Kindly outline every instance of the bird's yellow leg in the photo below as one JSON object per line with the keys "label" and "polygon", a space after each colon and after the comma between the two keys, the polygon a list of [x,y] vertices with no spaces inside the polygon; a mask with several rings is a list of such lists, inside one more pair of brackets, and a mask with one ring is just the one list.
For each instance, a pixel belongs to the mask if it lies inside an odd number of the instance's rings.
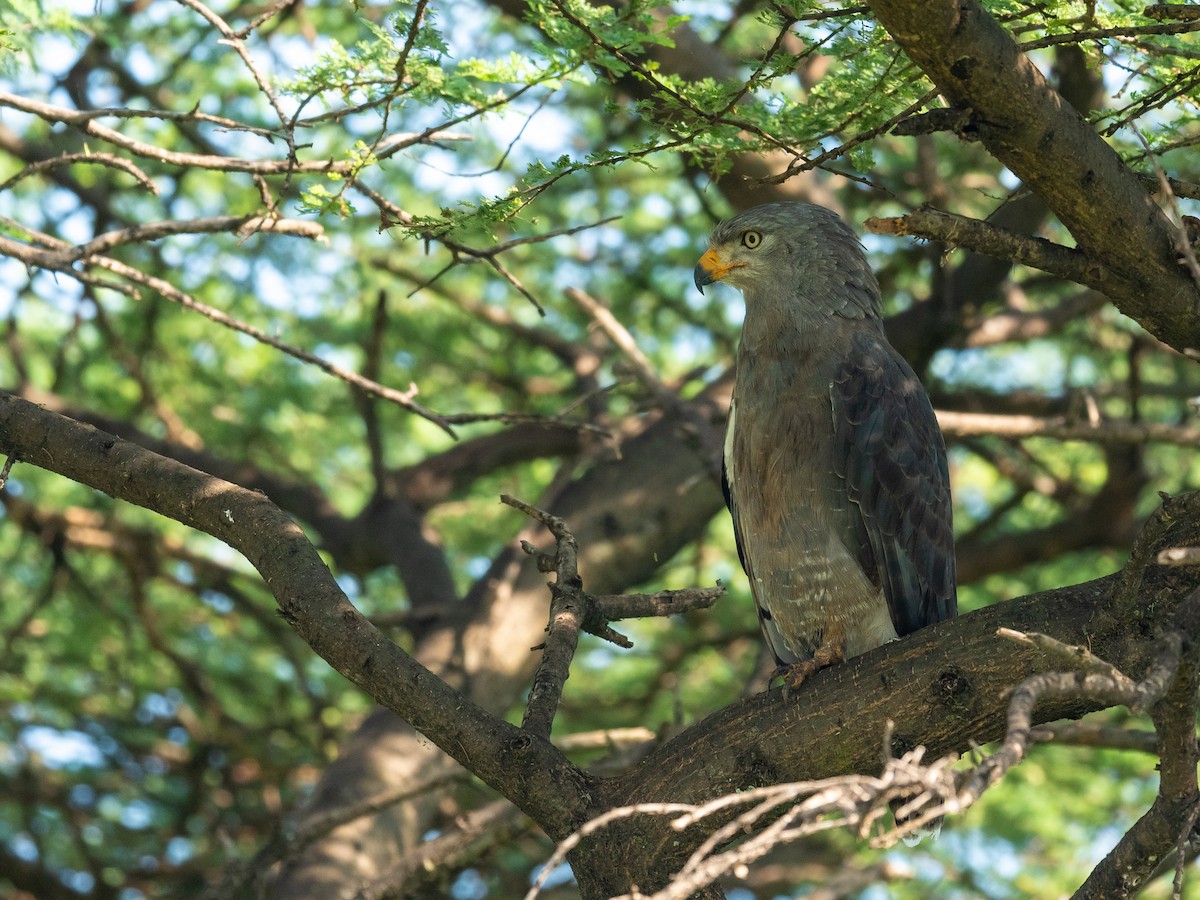
{"label": "bird's yellow leg", "polygon": [[822,641],[810,659],[780,667],[776,674],[783,676],[785,693],[797,689],[812,675],[822,669],[845,660],[844,650],[845,642],[844,627],[839,623],[830,626],[826,631]]}

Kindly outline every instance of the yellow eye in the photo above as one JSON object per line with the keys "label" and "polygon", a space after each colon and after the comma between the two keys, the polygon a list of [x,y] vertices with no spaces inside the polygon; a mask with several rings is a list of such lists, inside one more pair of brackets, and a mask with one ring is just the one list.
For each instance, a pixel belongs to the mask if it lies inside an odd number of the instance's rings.
{"label": "yellow eye", "polygon": [[741,236],[741,244],[748,249],[755,249],[762,243],[762,236],[760,232],[751,230],[744,232]]}

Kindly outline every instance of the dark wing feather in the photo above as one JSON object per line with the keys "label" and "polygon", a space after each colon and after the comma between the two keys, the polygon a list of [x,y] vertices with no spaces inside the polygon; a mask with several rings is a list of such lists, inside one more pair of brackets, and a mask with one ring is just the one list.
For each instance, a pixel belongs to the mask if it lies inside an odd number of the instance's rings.
{"label": "dark wing feather", "polygon": [[831,389],[839,475],[845,479],[848,495],[860,512],[857,554],[866,574],[883,589],[896,630],[900,636],[957,614],[951,504],[948,469],[943,439],[929,400],[915,373],[880,334],[863,333],[855,337],[849,358],[840,366]]}

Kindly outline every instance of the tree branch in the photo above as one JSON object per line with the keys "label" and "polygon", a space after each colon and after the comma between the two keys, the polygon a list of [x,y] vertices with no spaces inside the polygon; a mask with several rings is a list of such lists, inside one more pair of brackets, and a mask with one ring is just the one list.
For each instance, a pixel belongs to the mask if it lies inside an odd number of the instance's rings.
{"label": "tree branch", "polygon": [[[1200,811],[1200,794],[1197,790],[1197,743],[1196,739],[1197,685],[1200,680],[1200,591],[1194,591],[1175,614],[1175,625],[1187,636],[1184,657],[1168,687],[1165,699],[1151,711],[1158,736],[1160,782],[1159,791],[1152,806],[1134,825],[1093,871],[1072,900],[1120,900],[1135,896],[1156,873],[1159,862],[1173,849],[1180,848],[1179,861],[1185,858],[1182,848],[1191,837]],[[1180,873],[1177,869],[1175,897],[1179,897]]]}
{"label": "tree branch", "polygon": [[[977,0],[871,0],[877,18],[955,107],[971,110],[971,120],[986,148],[1047,203],[1075,238],[1082,253],[1090,260],[1104,260],[1104,292],[1128,315],[1180,352],[1200,347],[1200,290],[1175,262],[1171,223],[1139,179],[1085,120],[1050,87],[1038,69]],[[1103,184],[1106,203],[1096,205],[1094,193]]]}
{"label": "tree branch", "polygon": [[[1158,640],[1147,674],[1138,682],[1084,647],[1068,645],[1048,635],[999,629],[998,635],[1070,664],[1076,672],[1046,671],[1025,678],[1008,699],[1006,735],[999,748],[965,773],[956,772],[957,752],[924,764],[925,746],[917,746],[896,759],[891,752],[893,724],[889,719],[883,732],[884,764],[881,775],[837,774],[820,779],[728,790],[708,801],[687,804],[639,802],[605,812],[560,844],[547,869],[590,835],[618,826],[641,814],[677,816],[669,824],[677,840],[691,852],[668,882],[647,900],[685,900],[737,866],[754,861],[774,847],[832,828],[849,827],[861,838],[870,834],[892,804],[897,823],[871,838],[872,846],[888,846],[929,822],[970,807],[1013,766],[1021,761],[1030,745],[1033,719],[1039,704],[1055,698],[1091,705],[1126,705],[1134,713],[1153,706],[1163,765],[1161,797],[1167,800],[1160,824],[1173,829],[1171,846],[1185,842],[1200,812],[1196,788],[1196,710],[1197,650],[1183,658],[1182,647],[1200,648],[1200,592],[1199,588],[1176,610],[1173,627]],[[1138,888],[1153,871],[1164,850],[1144,840],[1131,841],[1140,852],[1133,866],[1128,852],[1114,869],[1129,886]],[[618,899],[631,900],[647,896],[637,890]],[[1096,893],[1096,897],[1127,896],[1109,891]],[[662,764],[651,756],[644,764]],[[701,831],[693,827],[715,820]],[[536,883],[526,900],[536,897]]]}
{"label": "tree branch", "polygon": [[[1141,602],[1110,616],[1110,598],[1123,582],[1119,575],[998,604],[932,627],[824,671],[786,702],[777,690],[729,706],[648,753],[632,771],[596,787],[605,809],[633,801],[697,803],[755,785],[817,780],[850,772],[878,771],[878,757],[867,735],[883,735],[888,721],[894,721],[894,740],[904,751],[921,744],[933,759],[1003,737],[1009,687],[1026,677],[1055,672],[1055,660],[1038,650],[1015,648],[996,632],[1001,627],[1046,633],[1065,644],[1082,644],[1123,671],[1143,671],[1154,660],[1152,642],[1129,639],[1171,619],[1187,590],[1200,582],[1200,574],[1186,569],[1151,569],[1141,583]],[[636,818],[612,835],[594,836],[598,853],[622,847],[632,879],[647,890],[656,886],[638,878],[645,871],[677,870],[707,834],[688,829],[668,835]],[[1082,714],[1104,703],[1079,692],[1073,674],[1071,690],[1058,691],[1050,678],[1028,718],[1028,725]],[[1184,497],[1169,527],[1157,534],[1158,546],[1185,545],[1200,532],[1200,517]],[[1104,698],[1144,702],[1144,692],[1131,688]]]}
{"label": "tree branch", "polygon": [[[325,372],[368,394],[398,405],[432,422],[453,437],[455,433],[445,418],[414,401],[418,391],[415,383],[403,392],[367,379],[359,374],[273,336],[262,329],[242,321],[202,302],[163,279],[146,274],[134,267],[113,258],[93,253],[77,260],[71,256],[66,244],[47,235],[37,235],[40,242],[52,244],[52,249],[44,249],[0,236],[0,254],[20,260],[27,265],[63,273],[84,283],[93,284],[97,282],[90,273],[75,268],[76,261],[108,270],[134,283],[150,289],[172,302],[202,315],[220,325],[243,334]],[[137,289],[125,284],[105,284],[103,286],[139,297]]]}
{"label": "tree branch", "polygon": [[544,738],[549,738],[563,687],[567,679],[585,616],[586,599],[583,593],[583,583],[578,570],[578,543],[563,520],[507,495],[501,495],[501,501],[542,523],[554,535],[556,548],[554,555],[542,553],[528,543],[523,543],[523,549],[538,560],[539,570],[556,574],[556,580],[550,584],[551,599],[547,638],[541,646],[542,660],[534,677],[521,728]]}
{"label": "tree branch", "polygon": [[276,598],[282,615],[322,658],[379,703],[401,716],[456,760],[514,802],[550,832],[569,833],[581,812],[581,794],[564,791],[564,784],[581,784],[587,778],[552,746],[491,715],[453,689],[384,636],[350,602],[301,530],[266,497],[193,469],[9,395],[0,393],[0,451],[173,519],[228,543],[257,569]]}
{"label": "tree branch", "polygon": [[1160,21],[1164,20],[1195,21],[1200,20],[1200,5],[1192,4],[1153,4],[1143,8],[1142,15]]}
{"label": "tree branch", "polygon": [[[547,743],[482,712],[377,633],[348,602],[300,531],[263,497],[193,470],[9,396],[0,395],[0,450],[159,512],[229,542],[256,566],[277,597],[285,617],[322,657],[379,701],[405,717],[464,765],[516,802],[552,834],[565,835],[585,819],[587,806],[604,808],[667,798],[694,804],[739,787],[820,778],[879,766],[864,735],[883,735],[887,720],[895,720],[896,741],[908,749],[920,743],[937,756],[996,738],[1004,713],[1003,689],[1025,674],[1053,671],[1042,651],[1014,649],[995,632],[1000,625],[1047,633],[1064,643],[1083,643],[1124,671],[1136,671],[1152,660],[1149,644],[1129,639],[1172,614],[1183,586],[1200,581],[1200,573],[1188,568],[1148,569],[1139,581],[1142,603],[1119,607],[1122,616],[1104,615],[1120,576],[998,605],[936,626],[820,673],[785,703],[778,690],[732,705],[649,753],[633,771],[606,781],[589,780]],[[705,838],[693,829],[668,834],[638,818],[621,839],[623,865],[635,873],[654,871],[693,852]],[[1162,547],[1200,543],[1200,527],[1190,503],[1180,501],[1147,542]],[[1029,715],[1029,722],[1079,714],[1096,702],[1050,691]],[[864,695],[866,683],[880,688]]]}
{"label": "tree branch", "polygon": [[650,361],[641,351],[633,337],[609,309],[584,291],[570,286],[564,293],[582,309],[605,333],[617,348],[624,354],[636,377],[657,404],[693,431],[709,464],[711,476],[719,480],[722,434],[696,406],[686,401],[662,382]]}
{"label": "tree branch", "polygon": [[584,592],[578,566],[579,547],[575,537],[564,520],[506,494],[500,500],[541,523],[555,536],[555,554],[544,553],[526,542],[521,542],[525,552],[536,559],[540,570],[554,573],[557,579],[550,584],[551,601],[546,640],[536,648],[544,652],[528,697],[522,728],[548,739],[581,631],[586,631],[625,648],[632,647],[632,642],[608,626],[611,619],[662,615],[708,607],[725,592],[725,588],[665,591],[652,595],[621,595],[596,598]]}
{"label": "tree branch", "polygon": [[1072,421],[1064,417],[1051,418],[1032,416],[960,412],[938,409],[937,415],[940,426],[947,437],[965,437],[979,435],[994,435],[1011,438],[1044,437],[1067,441],[1084,441],[1103,444],[1124,444],[1140,446],[1150,442],[1159,442],[1195,448],[1200,441],[1200,428],[1169,425],[1162,423],[1101,420],[1096,422]]}
{"label": "tree branch", "polygon": [[1031,738],[1035,741],[1073,746],[1130,751],[1153,754],[1157,753],[1157,735],[1152,730],[1117,727],[1107,727],[1085,722],[1062,722],[1039,726],[1031,730]]}
{"label": "tree branch", "polygon": [[1070,324],[1087,318],[1106,305],[1107,299],[1098,291],[1086,290],[1066,299],[1050,309],[1029,311],[1010,308],[986,315],[981,315],[963,337],[961,346],[975,348],[1010,342],[1024,342],[1052,336]]}
{"label": "tree branch", "polygon": [[870,233],[917,237],[936,241],[993,257],[1023,264],[1102,291],[1106,273],[1099,263],[1090,259],[1078,250],[1058,245],[1043,238],[1014,232],[983,221],[955,215],[926,207],[896,218],[868,218],[863,226]]}
{"label": "tree branch", "polygon": [[104,114],[108,111],[79,111],[46,103],[0,90],[0,106],[5,106],[34,115],[48,122],[59,122],[72,126],[84,134],[97,138],[143,158],[154,159],[166,164],[187,168],[196,168],[227,172],[244,172],[261,175],[284,175],[292,173],[335,174],[350,175],[355,169],[354,162],[329,160],[300,161],[294,159],[258,160],[170,150],[129,138],[115,130],[99,124],[95,119],[97,113]]}

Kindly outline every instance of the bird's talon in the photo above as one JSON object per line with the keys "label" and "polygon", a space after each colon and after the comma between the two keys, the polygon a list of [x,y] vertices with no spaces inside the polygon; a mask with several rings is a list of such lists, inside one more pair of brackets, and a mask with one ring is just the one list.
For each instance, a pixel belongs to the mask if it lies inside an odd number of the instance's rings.
{"label": "bird's talon", "polygon": [[792,691],[798,690],[810,676],[824,667],[816,661],[811,659],[803,662],[779,665],[772,675],[772,680],[777,677],[783,678],[783,693],[785,701]]}

